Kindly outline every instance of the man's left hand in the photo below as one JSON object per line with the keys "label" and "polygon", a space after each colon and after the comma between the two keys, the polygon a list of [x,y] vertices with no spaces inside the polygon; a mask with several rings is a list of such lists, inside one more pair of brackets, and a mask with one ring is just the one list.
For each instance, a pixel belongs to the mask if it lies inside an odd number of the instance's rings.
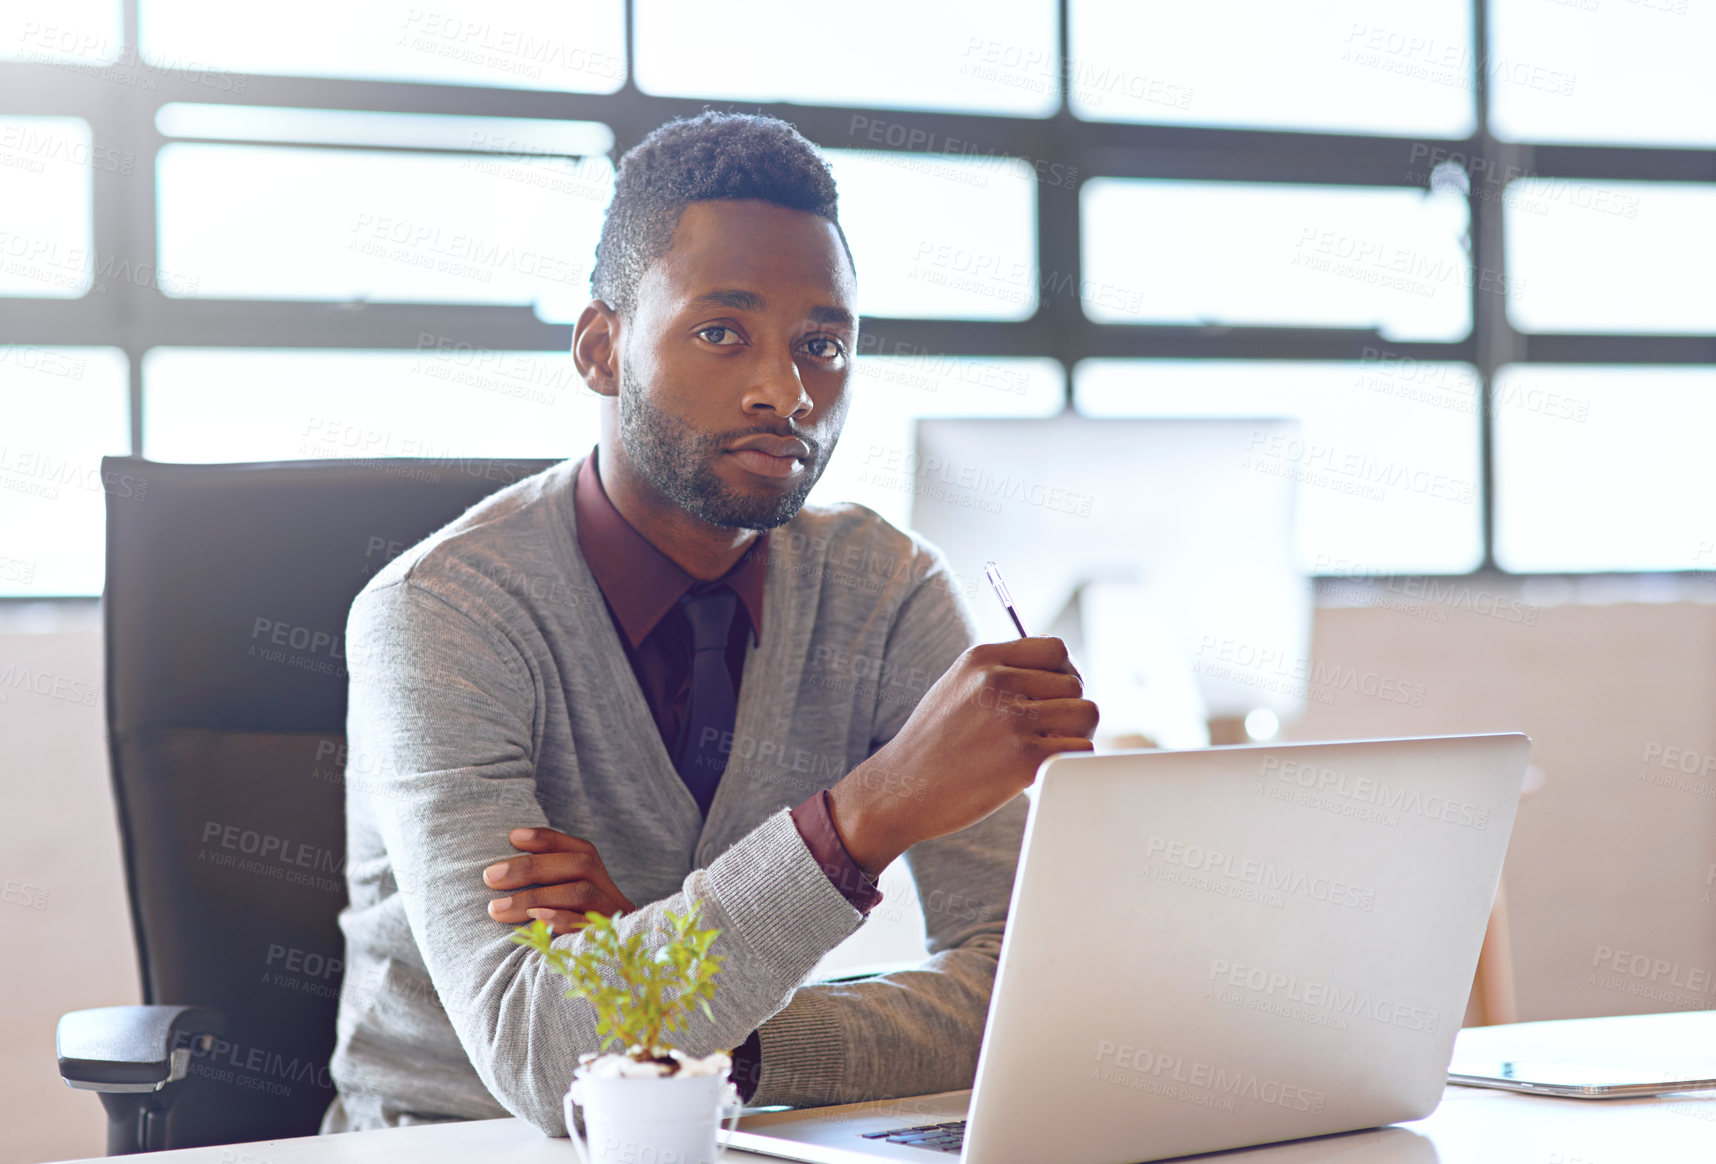
{"label": "man's left hand", "polygon": [[496,921],[509,924],[523,924],[534,918],[545,921],[556,934],[571,932],[585,924],[585,913],[598,912],[606,915],[634,911],[637,907],[619,891],[606,870],[593,844],[548,827],[512,829],[508,841],[526,854],[485,868],[484,883],[491,889],[517,889],[521,891],[489,903],[489,915]]}

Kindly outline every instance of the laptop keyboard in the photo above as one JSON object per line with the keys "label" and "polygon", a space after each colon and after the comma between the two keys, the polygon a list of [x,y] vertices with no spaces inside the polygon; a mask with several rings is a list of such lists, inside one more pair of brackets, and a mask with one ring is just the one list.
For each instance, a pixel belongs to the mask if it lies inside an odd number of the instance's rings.
{"label": "laptop keyboard", "polygon": [[943,1123],[917,1126],[863,1134],[863,1138],[876,1139],[886,1142],[943,1151],[958,1154],[962,1149],[966,1121],[958,1120]]}

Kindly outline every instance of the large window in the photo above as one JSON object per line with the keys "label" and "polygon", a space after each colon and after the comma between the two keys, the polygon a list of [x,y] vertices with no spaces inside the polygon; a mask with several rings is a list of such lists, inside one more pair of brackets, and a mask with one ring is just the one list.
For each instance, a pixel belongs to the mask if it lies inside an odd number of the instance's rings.
{"label": "large window", "polygon": [[1472,265],[1463,244],[1468,230],[1467,204],[1455,191],[1269,183],[1148,181],[1094,178],[1083,185],[1083,310],[1096,322],[1122,322],[1356,328],[1373,330],[1387,340],[1460,340],[1471,332]]}
{"label": "large window", "polygon": [[1597,182],[1563,179],[1523,179],[1510,184],[1506,210],[1507,264],[1514,280],[1508,313],[1515,327],[1526,332],[1653,333],[1716,333],[1716,283],[1708,275],[1716,265],[1716,185],[1675,182]]}
{"label": "large window", "polygon": [[1311,6],[1240,0],[1145,6],[1125,0],[1001,0],[982,9],[881,0],[808,24],[800,3],[757,0],[739,18],[675,0],[483,0],[263,3],[258,0],[14,0],[0,12],[0,515],[0,596],[91,595],[101,587],[101,455],[130,452],[188,462],[336,456],[574,455],[595,438],[596,410],[566,355],[619,155],[661,122],[711,105],[777,114],[824,148],[840,187],[864,316],[853,413],[816,499],[858,501],[906,521],[912,485],[887,466],[907,459],[914,417],[1291,415],[1305,442],[1257,468],[1297,480],[1300,560],[1312,573],[1708,571],[1716,560],[1716,504],[1702,447],[1716,420],[1716,119],[1716,74],[1707,63],[1716,17],[1700,0],[1328,0]]}
{"label": "large window", "polygon": [[1473,131],[1475,115],[1471,74],[1473,35],[1470,7],[1464,0],[1332,0],[1316,4],[1287,4],[1272,0],[1229,0],[1192,4],[1141,4],[1133,0],[1074,0],[1067,92],[1074,113],[1093,120],[1461,138]]}
{"label": "large window", "polygon": [[839,188],[844,229],[859,267],[859,310],[867,317],[890,317],[1024,320],[1035,314],[1038,304],[1034,178],[1028,165],[1014,158],[978,160],[951,156],[921,157],[881,151],[829,151],[828,155]]}
{"label": "large window", "polygon": [[1504,82],[1493,89],[1491,120],[1497,135],[1512,141],[1633,145],[1716,146],[1716,70],[1710,69],[1710,49],[1716,42],[1716,8],[1696,0],[1552,0],[1489,0],[1493,74]]}
{"label": "large window", "polygon": [[500,351],[443,343],[428,335],[416,351],[153,348],[144,361],[144,455],[156,460],[183,462],[408,457],[445,459],[476,456],[550,458],[593,444],[597,435],[596,398],[585,389],[568,353]]}
{"label": "large window", "polygon": [[1716,367],[1588,367],[1512,365],[1502,368],[1495,386],[1496,492],[1496,550],[1502,568],[1524,572],[1569,572],[1647,569],[1716,571],[1716,492],[1710,477],[1710,442],[1716,431]]}
{"label": "large window", "polygon": [[96,161],[88,122],[72,117],[0,117],[0,222],[0,295],[75,299],[90,291],[93,271],[91,174]]}
{"label": "large window", "polygon": [[[0,528],[6,532],[0,547],[0,593],[25,596],[90,594],[100,589],[103,569],[104,496],[110,483],[102,481],[101,456],[128,451],[127,361],[123,353],[113,348],[49,347],[15,344],[0,347],[0,415],[5,416],[5,435],[0,438]],[[131,489],[126,500],[146,501]]]}
{"label": "large window", "polygon": [[167,68],[208,68],[226,73],[429,82],[607,94],[620,88],[626,77],[623,28],[624,0],[503,0],[440,0],[430,5],[417,0],[296,0],[288,7],[251,0],[138,0],[142,57],[151,66]]}
{"label": "large window", "polygon": [[748,0],[742,8],[717,12],[698,0],[633,0],[638,40],[635,55],[638,83],[643,92],[665,96],[740,102],[787,102],[872,108],[881,107],[1046,116],[1059,107],[1057,12],[1056,0],[989,0],[979,7],[905,0],[865,0],[864,4],[807,10],[803,0]]}

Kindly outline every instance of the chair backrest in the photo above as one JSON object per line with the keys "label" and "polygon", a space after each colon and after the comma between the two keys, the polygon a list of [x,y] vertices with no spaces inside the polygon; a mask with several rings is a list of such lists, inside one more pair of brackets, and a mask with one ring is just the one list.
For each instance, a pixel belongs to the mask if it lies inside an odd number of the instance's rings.
{"label": "chair backrest", "polygon": [[549,461],[327,461],[205,465],[162,464],[135,458],[106,458],[101,466],[107,494],[107,566],[104,613],[110,759],[145,1003],[208,1005],[227,1014],[226,1040],[194,1060],[170,1122],[172,1147],[314,1134],[334,1092],[328,1073],[344,954],[336,914],[344,905],[345,627],[350,601],[380,566],[493,491],[554,464]]}

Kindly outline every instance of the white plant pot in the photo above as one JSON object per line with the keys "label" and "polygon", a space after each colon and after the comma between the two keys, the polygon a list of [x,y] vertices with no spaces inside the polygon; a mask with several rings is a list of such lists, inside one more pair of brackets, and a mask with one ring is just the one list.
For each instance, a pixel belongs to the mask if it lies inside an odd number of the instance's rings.
{"label": "white plant pot", "polygon": [[[584,1164],[716,1164],[726,1147],[716,1141],[723,1117],[736,1123],[741,1105],[725,1070],[720,1073],[649,1078],[592,1077],[587,1066],[579,1066],[564,1100],[565,1125]],[[575,1107],[583,1106],[588,1146],[577,1133]]]}

